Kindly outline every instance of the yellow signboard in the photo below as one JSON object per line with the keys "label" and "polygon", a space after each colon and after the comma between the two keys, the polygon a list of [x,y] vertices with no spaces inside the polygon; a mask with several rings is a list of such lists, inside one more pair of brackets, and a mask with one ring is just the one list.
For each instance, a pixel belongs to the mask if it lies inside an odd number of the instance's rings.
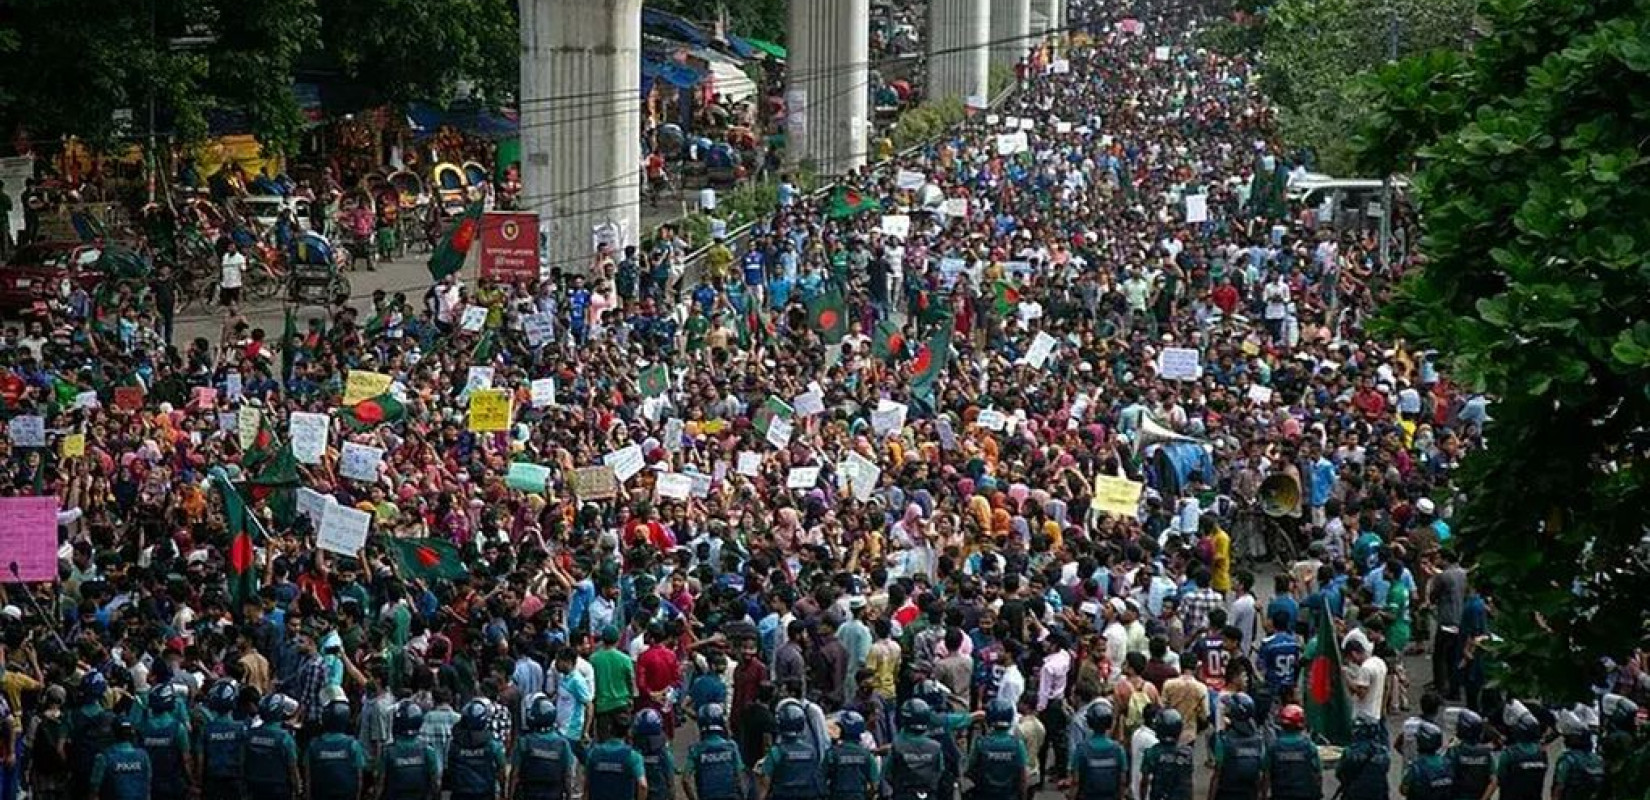
{"label": "yellow signboard", "polygon": [[479,389],[471,392],[469,402],[469,430],[476,432],[495,432],[504,431],[509,428],[512,413],[510,392],[505,389]]}
{"label": "yellow signboard", "polygon": [[1113,515],[1132,518],[1137,515],[1144,484],[1123,478],[1104,475],[1097,475],[1094,482],[1094,506],[1098,511]]}
{"label": "yellow signboard", "polygon": [[364,400],[379,396],[387,392],[392,382],[392,377],[380,373],[358,370],[350,370],[347,377],[343,405],[352,406]]}

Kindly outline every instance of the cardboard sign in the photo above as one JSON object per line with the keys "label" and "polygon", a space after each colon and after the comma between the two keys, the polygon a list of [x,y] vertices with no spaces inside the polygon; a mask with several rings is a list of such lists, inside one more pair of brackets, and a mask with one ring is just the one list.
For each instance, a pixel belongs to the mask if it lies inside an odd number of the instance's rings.
{"label": "cardboard sign", "polygon": [[787,477],[787,489],[811,489],[817,484],[821,468],[817,466],[791,468]]}
{"label": "cardboard sign", "polygon": [[346,478],[368,482],[375,482],[378,478],[378,471],[385,453],[385,449],[353,442],[345,442],[341,451],[338,470],[340,475]]}
{"label": "cardboard sign", "polygon": [[609,499],[617,496],[618,492],[619,480],[613,468],[603,465],[575,469],[570,477],[570,482],[577,498],[582,501]]}
{"label": "cardboard sign", "polygon": [[46,446],[45,422],[44,417],[36,415],[22,415],[13,418],[8,424],[8,431],[10,442],[17,447],[35,447],[42,448]]}
{"label": "cardboard sign", "polygon": [[289,437],[294,456],[298,462],[306,464],[319,464],[328,446],[329,440],[329,420],[326,415],[302,412],[292,412],[289,418]]}
{"label": "cardboard sign", "polygon": [[1141,483],[1118,477],[1103,475],[1097,475],[1094,481],[1094,507],[1098,512],[1129,518],[1135,517],[1138,513],[1140,497],[1144,487]]}
{"label": "cardboard sign", "polygon": [[531,405],[535,408],[547,408],[556,405],[556,398],[555,383],[553,378],[534,379],[530,385],[531,397]]}
{"label": "cardboard sign", "polygon": [[1199,351],[1191,348],[1165,348],[1161,355],[1161,361],[1160,376],[1166,379],[1181,380],[1196,380],[1199,375]]}
{"label": "cardboard sign", "polygon": [[461,329],[467,332],[480,332],[486,324],[488,312],[485,307],[474,305],[469,305],[464,310],[461,317]]}
{"label": "cardboard sign", "polygon": [[750,477],[755,477],[759,475],[763,458],[760,452],[742,451],[738,453],[736,470],[738,474]]}
{"label": "cardboard sign", "polygon": [[1185,217],[1187,224],[1194,224],[1206,222],[1208,218],[1207,194],[1191,194],[1184,197]]}
{"label": "cardboard sign", "polygon": [[633,444],[602,456],[603,465],[611,468],[620,482],[626,482],[645,467],[645,458],[640,445]]}
{"label": "cardboard sign", "polygon": [[[41,497],[0,497],[0,553],[4,553],[5,567],[0,569],[0,583],[56,581],[58,575],[58,550],[57,527],[58,501],[55,496]],[[17,575],[13,575],[9,567],[11,561],[17,564]]]}
{"label": "cardboard sign", "polygon": [[662,473],[657,476],[655,491],[657,497],[667,499],[688,500],[692,495],[692,479],[687,475],[676,473]]}
{"label": "cardboard sign", "polygon": [[392,382],[391,376],[374,372],[358,370],[350,370],[347,375],[343,402],[344,406],[353,406],[364,400],[386,393]]}
{"label": "cardboard sign", "polygon": [[113,397],[114,405],[118,408],[130,411],[137,411],[143,407],[144,397],[144,390],[137,386],[123,386],[114,388]]}
{"label": "cardboard sign", "polygon": [[488,212],[480,221],[479,273],[482,278],[506,282],[523,283],[536,280],[540,277],[539,258],[538,214],[530,212]]}
{"label": "cardboard sign", "polygon": [[335,502],[325,507],[318,531],[317,545],[320,549],[346,556],[355,556],[365,546],[373,514]]}
{"label": "cardboard sign", "polygon": [[498,432],[508,430],[513,414],[511,393],[504,389],[483,389],[471,393],[468,411],[468,429],[473,432]]}
{"label": "cardboard sign", "polygon": [[554,324],[550,315],[542,313],[523,315],[522,320],[525,335],[529,346],[535,348],[551,342],[554,337]]}
{"label": "cardboard sign", "polygon": [[1056,338],[1043,331],[1039,331],[1025,356],[1026,363],[1034,368],[1041,369],[1054,350],[1058,343]]}
{"label": "cardboard sign", "polygon": [[525,462],[512,462],[506,476],[506,486],[513,490],[543,494],[546,491],[550,472],[549,468],[544,466]]}
{"label": "cardboard sign", "polygon": [[904,427],[908,411],[907,405],[891,401],[884,400],[879,402],[878,407],[872,412],[871,419],[873,432],[880,437],[899,432]]}

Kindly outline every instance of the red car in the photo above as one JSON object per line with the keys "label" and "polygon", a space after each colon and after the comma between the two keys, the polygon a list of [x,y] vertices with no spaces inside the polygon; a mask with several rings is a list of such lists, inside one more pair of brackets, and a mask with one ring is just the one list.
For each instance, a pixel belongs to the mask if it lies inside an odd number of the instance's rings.
{"label": "red car", "polygon": [[54,242],[27,245],[18,250],[7,264],[0,266],[0,312],[10,316],[26,310],[59,290],[64,279],[71,279],[92,291],[102,278],[102,273],[94,267],[102,253],[101,246],[76,242]]}

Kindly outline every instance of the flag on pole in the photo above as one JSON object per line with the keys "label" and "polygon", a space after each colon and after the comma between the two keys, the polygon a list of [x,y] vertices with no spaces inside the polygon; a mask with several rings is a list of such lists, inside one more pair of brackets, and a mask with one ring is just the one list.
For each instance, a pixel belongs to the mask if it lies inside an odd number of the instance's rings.
{"label": "flag on pole", "polygon": [[829,201],[827,216],[832,219],[845,219],[863,213],[881,210],[881,205],[876,199],[864,195],[856,189],[849,188],[844,186],[838,186],[833,192]]}
{"label": "flag on pole", "polygon": [[228,590],[236,613],[248,599],[255,598],[257,593],[257,579],[254,562],[255,552],[252,534],[256,522],[241,494],[223,474],[214,474],[213,481],[223,501],[226,521],[231,540],[227,555],[228,577]]}
{"label": "flag on pole", "polygon": [[819,295],[808,302],[811,329],[827,344],[840,343],[847,333],[847,316],[844,298],[839,291],[832,290]]}
{"label": "flag on pole", "polygon": [[1351,738],[1352,716],[1350,697],[1345,684],[1342,660],[1327,599],[1323,599],[1321,608],[1314,609],[1315,623],[1315,635],[1304,653],[1307,661],[1303,699],[1309,729],[1315,737],[1320,737],[1336,745],[1347,745]]}
{"label": "flag on pole", "polygon": [[993,289],[994,295],[994,312],[1001,316],[1007,316],[1016,312],[1020,299],[1020,291],[1011,283],[1004,280],[999,280],[994,283]]}
{"label": "flag on pole", "polygon": [[419,579],[427,582],[460,580],[468,576],[468,570],[456,546],[445,540],[429,538],[411,538],[381,537],[382,541],[400,569],[401,577],[406,580]]}
{"label": "flag on pole", "polygon": [[474,202],[462,213],[454,227],[430,256],[428,267],[432,279],[438,281],[459,271],[463,266],[469,251],[478,236],[482,205]]}
{"label": "flag on pole", "polygon": [[930,337],[927,343],[923,345],[911,367],[912,380],[911,385],[912,397],[931,403],[933,396],[934,384],[945,369],[949,359],[953,326],[949,325],[941,325]]}
{"label": "flag on pole", "polygon": [[875,356],[890,364],[904,358],[906,354],[906,341],[901,326],[891,318],[885,318],[877,323],[873,333],[872,349]]}

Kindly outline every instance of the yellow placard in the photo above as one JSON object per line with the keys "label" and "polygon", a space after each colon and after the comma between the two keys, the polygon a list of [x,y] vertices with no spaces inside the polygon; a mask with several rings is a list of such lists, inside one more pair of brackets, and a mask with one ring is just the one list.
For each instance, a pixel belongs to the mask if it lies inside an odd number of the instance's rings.
{"label": "yellow placard", "polygon": [[1138,512],[1140,498],[1144,487],[1142,483],[1114,476],[1098,475],[1094,482],[1094,506],[1099,512],[1125,517],[1135,517]]}
{"label": "yellow placard", "polygon": [[469,430],[475,432],[496,432],[508,430],[512,414],[510,391],[503,389],[479,389],[471,391],[469,401]]}
{"label": "yellow placard", "polygon": [[380,373],[358,370],[350,370],[347,377],[343,405],[352,406],[364,400],[379,396],[387,392],[392,382],[392,377]]}
{"label": "yellow placard", "polygon": [[1261,351],[1259,344],[1252,341],[1244,341],[1240,346],[1241,352],[1248,356],[1252,357],[1258,355]]}
{"label": "yellow placard", "polygon": [[82,433],[68,434],[61,440],[61,455],[64,459],[84,456],[86,449],[86,436]]}
{"label": "yellow placard", "polygon": [[727,421],[719,419],[714,419],[703,422],[701,426],[701,431],[708,435],[715,435],[720,433],[727,428]]}

